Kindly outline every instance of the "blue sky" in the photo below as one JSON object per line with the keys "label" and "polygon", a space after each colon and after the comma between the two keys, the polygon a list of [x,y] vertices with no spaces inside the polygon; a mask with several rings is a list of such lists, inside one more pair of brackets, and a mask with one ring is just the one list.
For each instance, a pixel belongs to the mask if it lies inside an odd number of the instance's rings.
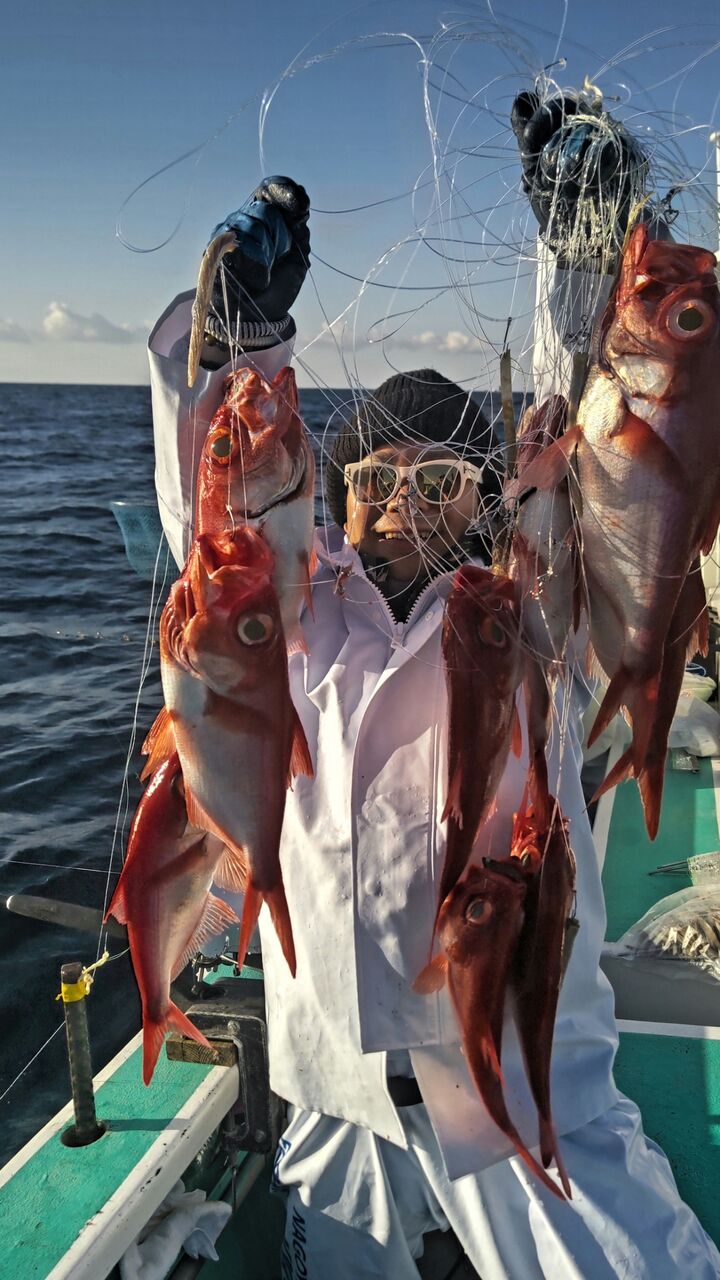
{"label": "blue sky", "polygon": [[[202,10],[195,0],[117,0],[113,5],[82,0],[31,0],[23,6],[6,6],[3,17],[4,116],[0,329],[0,380],[146,382],[144,335],[174,293],[193,284],[200,255],[213,224],[242,201],[264,172],[286,172],[306,184],[312,200],[313,273],[295,310],[304,350],[300,382],[342,386],[349,378],[372,386],[394,368],[434,364],[451,376],[487,385],[510,310],[521,346],[530,321],[531,223],[518,189],[519,167],[506,119],[515,92],[560,53],[568,63],[552,72],[564,86],[578,85],[588,73],[658,153],[669,172],[699,182],[687,198],[694,237],[713,241],[712,212],[705,194],[714,181],[707,128],[718,116],[720,17],[716,0],[562,2],[444,5],[420,0],[354,5],[338,0],[252,4],[221,0]],[[433,165],[464,189],[455,222],[433,211]],[[207,139],[205,146],[143,187],[122,214],[125,239],[144,249],[173,236],[158,252],[131,253],[114,234],[122,204],[140,183]],[[295,60],[293,73],[282,80],[268,110],[261,157],[258,125],[260,98]],[[423,102],[423,69],[427,70],[434,145]],[[669,150],[678,132],[680,153]]]}

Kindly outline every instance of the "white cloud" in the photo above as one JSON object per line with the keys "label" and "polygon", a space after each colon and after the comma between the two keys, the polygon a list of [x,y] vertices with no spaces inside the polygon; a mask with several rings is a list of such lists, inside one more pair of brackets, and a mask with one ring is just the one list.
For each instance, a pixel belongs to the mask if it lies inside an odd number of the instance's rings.
{"label": "white cloud", "polygon": [[398,345],[412,349],[423,348],[432,348],[439,351],[459,353],[466,352],[474,352],[480,349],[482,344],[476,337],[463,331],[451,330],[443,334],[430,330],[415,335],[406,335],[398,334],[395,339]]}
{"label": "white cloud", "polygon": [[142,326],[118,325],[96,312],[87,317],[73,311],[64,303],[54,301],[50,303],[41,323],[43,335],[50,340],[91,343],[125,344],[144,341],[147,336],[147,329]]}
{"label": "white cloud", "polygon": [[0,319],[0,341],[14,343],[29,343],[31,340],[29,334],[20,326],[10,320],[4,320]]}

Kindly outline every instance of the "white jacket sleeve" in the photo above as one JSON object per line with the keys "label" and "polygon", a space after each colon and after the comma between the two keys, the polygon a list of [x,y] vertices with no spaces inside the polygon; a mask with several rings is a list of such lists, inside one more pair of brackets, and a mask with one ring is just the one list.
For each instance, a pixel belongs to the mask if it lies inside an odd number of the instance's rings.
{"label": "white jacket sleeve", "polygon": [[151,333],[148,343],[155,451],[155,483],[162,525],[173,555],[179,567],[184,566],[192,538],[196,477],[200,453],[212,418],[222,398],[223,381],[229,372],[248,366],[270,380],[291,361],[293,342],[281,342],[214,370],[200,368],[193,389],[187,387],[187,358],[194,290],[178,296],[163,313]]}
{"label": "white jacket sleeve", "polygon": [[538,239],[538,265],[536,281],[536,299],[533,371],[535,402],[540,404],[552,394],[568,394],[572,371],[572,358],[575,353],[587,350],[593,327],[607,300],[612,286],[613,276],[584,271],[565,270],[558,267],[554,255],[542,239]]}

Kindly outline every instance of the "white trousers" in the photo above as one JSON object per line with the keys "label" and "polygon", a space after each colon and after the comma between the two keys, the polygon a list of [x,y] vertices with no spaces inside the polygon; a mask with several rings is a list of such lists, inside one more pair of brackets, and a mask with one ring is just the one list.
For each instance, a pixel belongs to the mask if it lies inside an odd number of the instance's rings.
{"label": "white trousers", "polygon": [[409,1144],[407,1151],[366,1130],[334,1118],[290,1107],[290,1122],[276,1154],[274,1185],[288,1196],[282,1280],[419,1280],[414,1260],[422,1255],[424,1233],[452,1228],[483,1280],[719,1280],[720,1255],[693,1213],[681,1200],[668,1161],[658,1146],[644,1136],[639,1109],[623,1096],[608,1112],[559,1140],[572,1188],[572,1202],[560,1202],[535,1181],[517,1157],[478,1173],[449,1182],[424,1105],[399,1109]]}

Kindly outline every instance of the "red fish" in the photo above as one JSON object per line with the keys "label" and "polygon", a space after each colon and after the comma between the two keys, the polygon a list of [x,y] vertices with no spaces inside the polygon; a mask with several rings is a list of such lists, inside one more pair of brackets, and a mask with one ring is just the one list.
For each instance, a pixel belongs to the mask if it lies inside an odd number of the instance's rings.
{"label": "red fish", "polygon": [[174,1029],[210,1048],[206,1039],[170,998],[170,984],[206,940],[239,921],[230,907],[209,891],[213,880],[222,879],[242,889],[243,869],[218,839],[189,824],[179,761],[176,752],[157,769],[142,797],[131,827],[127,858],[107,914],[127,925],[132,960],[142,1000],[143,1024],[143,1080],[149,1085],[167,1029]]}
{"label": "red fish", "polygon": [[297,624],[303,597],[308,599],[314,527],[314,456],[298,410],[297,386],[292,368],[285,367],[270,384],[253,370],[243,369],[226,377],[224,385],[225,397],[210,423],[200,462],[196,500],[196,534],[223,534],[246,522],[261,530],[275,557],[273,580],[279,598],[286,638],[290,647],[303,646]]}
{"label": "red fish", "polygon": [[313,774],[306,740],[290,697],[285,642],[277,597],[272,582],[273,555],[261,535],[246,525],[231,535],[197,537],[182,576],[172,589],[160,625],[161,669],[165,701],[183,771],[190,821],[218,836],[249,869],[237,963],[242,963],[263,900],[267,902],[290,969],[295,972],[295,949],[279,859],[279,847],[287,786],[293,773]]}
{"label": "red fish", "polygon": [[501,1064],[502,1030],[506,994],[516,948],[523,928],[526,887],[524,873],[510,862],[494,862],[485,858],[483,868],[471,866],[463,880],[456,885],[443,903],[438,917],[438,933],[444,951],[424,972],[416,985],[418,991],[435,990],[447,978],[450,993],[458,1018],[466,1061],[481,1098],[491,1118],[513,1145],[529,1169],[548,1189],[562,1199],[562,1192],[526,1148],[510,1117],[504,1100]]}
{"label": "red fish", "polygon": [[720,514],[720,438],[713,425],[720,419],[720,304],[713,253],[701,248],[649,240],[646,227],[639,225],[628,239],[617,284],[602,319],[595,357],[579,407],[577,425],[525,472],[524,486],[554,487],[572,465],[582,499],[577,512],[582,542],[582,565],[592,648],[610,683],[590,737],[592,744],[622,706],[628,712],[633,728],[631,755],[633,772],[638,777],[645,766],[657,711],[666,642],[683,585],[698,553],[712,547]]}
{"label": "red fish", "polygon": [[520,750],[520,727],[514,703],[522,672],[514,587],[507,577],[467,564],[457,571],[446,607],[442,641],[449,695],[448,763],[448,794],[442,818],[447,820],[446,856],[439,887],[440,905],[463,874],[480,827],[490,811],[512,742],[517,755]]}
{"label": "red fish", "polygon": [[[573,515],[567,481],[562,481],[550,493],[538,489],[527,495],[518,510],[513,531],[509,574],[518,587],[521,638],[525,654],[525,683],[530,750],[529,786],[536,813],[549,823],[550,812],[545,751],[551,705],[550,686],[561,671],[568,638],[577,621],[578,609],[577,561]],[[507,496],[522,490],[523,474],[544,449],[564,433],[568,403],[563,396],[554,396],[524,414],[519,437],[517,479],[508,487]]]}
{"label": "red fish", "polygon": [[527,886],[524,921],[514,959],[512,984],[515,994],[515,1014],[529,1082],[538,1111],[541,1159],[546,1168],[554,1158],[566,1196],[571,1195],[568,1179],[559,1151],[551,1111],[550,1082],[551,1053],[557,1005],[563,972],[563,955],[566,925],[572,909],[575,885],[575,861],[569,845],[566,823],[555,804],[551,825],[539,824],[532,810],[517,815],[512,840],[511,859],[522,867]]}

